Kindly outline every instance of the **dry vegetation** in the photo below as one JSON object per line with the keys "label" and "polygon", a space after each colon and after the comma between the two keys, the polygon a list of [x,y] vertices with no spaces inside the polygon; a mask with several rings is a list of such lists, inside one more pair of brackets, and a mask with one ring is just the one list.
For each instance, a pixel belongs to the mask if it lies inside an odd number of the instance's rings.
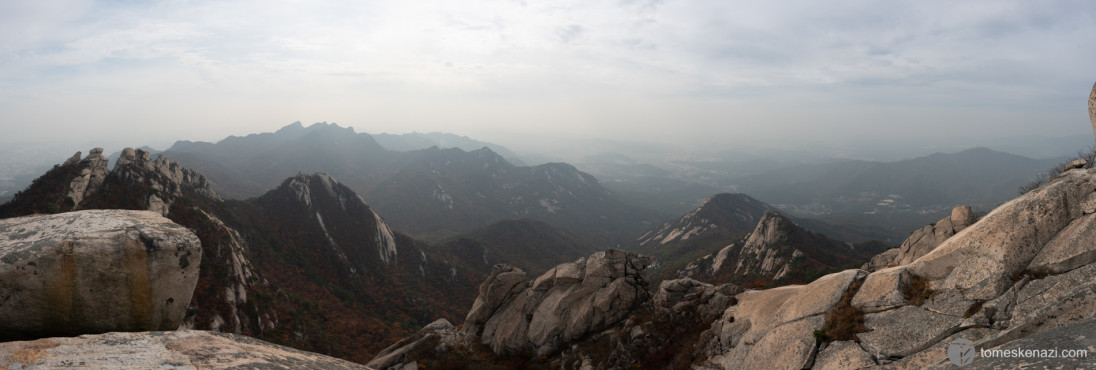
{"label": "dry vegetation", "polygon": [[1081,168],[1092,168],[1096,163],[1096,146],[1078,151],[1074,158],[1066,160],[1038,175],[1030,182],[1021,186],[1018,190],[1021,195],[1029,192],[1040,187],[1048,182],[1052,179],[1066,170],[1070,163],[1078,159],[1084,159],[1087,163]]}

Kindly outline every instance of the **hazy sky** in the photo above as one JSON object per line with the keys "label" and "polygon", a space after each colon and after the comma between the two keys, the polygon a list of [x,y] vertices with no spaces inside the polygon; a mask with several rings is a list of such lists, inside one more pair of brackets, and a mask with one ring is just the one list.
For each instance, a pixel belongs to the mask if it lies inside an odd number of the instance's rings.
{"label": "hazy sky", "polygon": [[518,135],[606,137],[654,141],[736,142],[751,139],[829,140],[882,138],[906,141],[1031,135],[1050,136],[1091,135],[1085,102],[1096,76],[1096,4],[1089,1],[609,1],[0,1],[0,111],[5,141],[122,139],[137,145],[169,143],[177,139],[216,141],[228,135],[272,131],[291,122],[331,121],[366,132],[446,131],[504,143]]}

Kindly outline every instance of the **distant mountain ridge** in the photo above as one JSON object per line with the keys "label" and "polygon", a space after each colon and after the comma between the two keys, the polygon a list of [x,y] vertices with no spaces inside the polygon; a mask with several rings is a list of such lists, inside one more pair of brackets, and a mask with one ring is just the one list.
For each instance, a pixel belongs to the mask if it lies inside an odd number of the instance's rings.
{"label": "distant mountain ridge", "polygon": [[[950,154],[938,153],[914,159],[892,162],[853,161],[802,166],[776,170],[737,180],[738,189],[770,203],[804,205],[818,202],[836,210],[869,210],[892,194],[900,196],[892,199],[899,204],[906,203],[929,206],[936,205],[950,207],[957,204],[994,205],[1014,197],[1018,187],[1028,181],[1041,171],[1056,164],[1058,159],[1038,160],[981,147]],[[845,206],[827,201],[831,199],[847,199],[849,203]],[[970,192],[972,188],[985,189],[980,192]]]}
{"label": "distant mountain ridge", "polygon": [[410,151],[430,148],[435,146],[441,149],[456,148],[466,151],[473,151],[485,147],[499,154],[512,164],[516,166],[526,166],[525,161],[518,155],[506,147],[496,144],[473,139],[468,137],[449,133],[435,132],[425,133],[411,132],[413,133],[395,134],[381,133],[371,135],[381,146],[389,150],[398,151]]}
{"label": "distant mountain ridge", "polygon": [[638,233],[656,214],[624,203],[601,186],[595,178],[563,163],[551,163],[530,167],[515,166],[489,148],[472,150],[430,148],[405,152],[386,150],[372,136],[333,124],[319,123],[305,127],[298,122],[274,132],[227,138],[217,143],[179,141],[164,153],[177,161],[206,175],[220,194],[234,198],[251,197],[277,185],[286,177],[299,172],[323,172],[340,179],[380,212],[397,229],[437,241],[508,219],[530,218],[547,222],[554,226],[594,235],[608,242]]}

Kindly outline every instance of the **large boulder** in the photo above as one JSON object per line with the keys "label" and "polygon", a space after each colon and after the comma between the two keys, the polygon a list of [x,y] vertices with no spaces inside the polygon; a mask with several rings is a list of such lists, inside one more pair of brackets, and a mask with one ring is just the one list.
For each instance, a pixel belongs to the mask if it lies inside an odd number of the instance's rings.
{"label": "large boulder", "polygon": [[90,210],[43,216],[30,216],[0,220],[0,341],[121,331],[176,330],[183,320],[197,281],[201,251],[199,239],[190,231],[152,211]]}
{"label": "large boulder", "polygon": [[240,335],[200,331],[183,330],[164,332],[112,333],[65,338],[48,338],[31,341],[23,341],[0,343],[0,368],[9,369],[68,368],[101,369],[215,369],[235,368],[242,369],[368,369],[365,366],[318,354],[296,350]]}
{"label": "large boulder", "polygon": [[975,219],[970,206],[960,206],[953,208],[951,215],[921,229],[915,231],[899,246],[899,251],[894,260],[889,266],[899,266],[906,265],[929,253],[945,241],[974,223]]}

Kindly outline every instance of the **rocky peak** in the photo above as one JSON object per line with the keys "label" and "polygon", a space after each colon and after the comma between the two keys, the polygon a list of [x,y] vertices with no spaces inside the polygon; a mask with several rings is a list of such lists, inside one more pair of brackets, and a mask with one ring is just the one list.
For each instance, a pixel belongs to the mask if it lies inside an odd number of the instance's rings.
{"label": "rocky peak", "polygon": [[766,211],[750,236],[747,240],[747,245],[773,244],[788,239],[788,235],[796,230],[797,226],[788,219],[779,213],[774,211]]}
{"label": "rocky peak", "polygon": [[164,215],[168,214],[175,199],[182,196],[185,189],[210,199],[220,201],[220,197],[212,188],[210,183],[204,176],[193,170],[186,168],[162,155],[157,156],[155,160],[151,159],[151,154],[141,149],[125,148],[122,152],[113,170],[120,178],[147,184],[152,191],[148,194],[148,209],[159,212]]}
{"label": "rocky peak", "polygon": [[832,269],[852,263],[860,263],[871,256],[855,249],[852,244],[828,238],[824,235],[805,230],[786,217],[775,211],[766,211],[752,232],[743,241],[730,244],[718,252],[713,259],[711,275],[720,276],[738,282],[761,282],[768,286],[775,279],[784,282],[809,281],[812,275],[828,269]]}
{"label": "rocky peak", "polygon": [[295,176],[286,180],[283,187],[291,191],[299,202],[306,207],[312,208],[315,197],[322,197],[335,201],[343,211],[347,210],[348,204],[365,205],[364,200],[350,189],[325,173],[318,172],[310,175],[299,173]]}
{"label": "rocky peak", "polygon": [[702,202],[697,208],[678,219],[664,224],[660,227],[649,231],[637,239],[643,247],[649,248],[676,242],[683,242],[712,230],[721,229],[722,233],[721,238],[724,242],[736,239],[744,235],[755,227],[765,211],[774,209],[772,207],[760,201],[740,193],[722,193],[710,197]]}
{"label": "rocky peak", "polygon": [[770,276],[774,279],[778,279],[787,275],[795,259],[803,258],[803,252],[792,241],[796,234],[805,233],[785,217],[774,211],[766,211],[754,230],[743,244],[735,271],[736,276],[753,275]]}
{"label": "rocky peak", "polygon": [[98,191],[105,179],[108,173],[107,167],[109,160],[103,154],[103,148],[92,148],[86,158],[79,160],[81,152],[76,152],[73,157],[64,162],[63,166],[75,165],[80,167],[78,175],[71,180],[66,196],[72,199],[73,203],[73,209],[79,206],[85,197]]}
{"label": "rocky peak", "polygon": [[[361,220],[369,231],[365,235],[370,235],[377,248],[377,252],[382,262],[386,264],[396,262],[397,254],[397,246],[395,234],[381,216],[374,211],[364,200],[352,190],[327,174],[318,172],[310,175],[301,173],[285,180],[278,190],[309,211],[315,218],[332,247],[336,247],[338,243],[334,228],[328,225],[344,220],[365,217]],[[340,259],[346,259],[345,255],[340,251]],[[357,223],[355,228],[363,225]]]}

